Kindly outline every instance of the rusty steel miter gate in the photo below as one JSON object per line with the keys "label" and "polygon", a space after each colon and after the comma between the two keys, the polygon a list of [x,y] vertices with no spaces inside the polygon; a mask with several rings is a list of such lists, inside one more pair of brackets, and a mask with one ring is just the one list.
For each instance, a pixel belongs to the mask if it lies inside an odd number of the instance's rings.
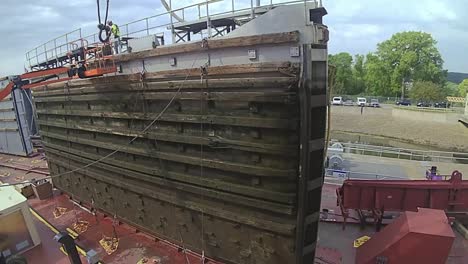
{"label": "rusty steel miter gate", "polygon": [[365,212],[370,212],[378,229],[380,227],[385,212],[393,212],[416,211],[420,208],[427,208],[444,210],[448,216],[466,217],[468,213],[468,180],[462,180],[462,175],[459,171],[454,171],[449,180],[345,180],[342,186],[336,190],[337,198],[337,203],[340,207],[344,220],[343,229],[349,216],[349,210],[356,210],[360,219],[362,225],[365,223]]}
{"label": "rusty steel miter gate", "polygon": [[38,86],[34,91],[39,125],[54,185],[85,205],[101,211],[146,232],[211,258],[229,263],[272,264],[294,263],[313,264],[317,238],[323,175],[327,97],[327,52],[328,30],[321,20],[327,11],[316,3],[302,4],[277,6],[243,24],[225,36],[173,45],[167,45],[113,56],[119,72],[96,78],[78,79]]}

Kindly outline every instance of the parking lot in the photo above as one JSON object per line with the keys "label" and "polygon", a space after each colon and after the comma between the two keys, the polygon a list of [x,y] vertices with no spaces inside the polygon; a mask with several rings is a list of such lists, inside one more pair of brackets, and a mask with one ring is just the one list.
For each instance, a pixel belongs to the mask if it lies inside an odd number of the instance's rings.
{"label": "parking lot", "polygon": [[361,108],[356,106],[332,106],[331,111],[331,132],[341,132],[358,133],[364,135],[376,136],[396,140],[422,145],[429,148],[441,149],[455,151],[468,152],[468,132],[466,128],[459,124],[444,124],[409,120],[392,117],[392,111],[393,105],[386,104],[382,104],[380,108],[364,107],[361,114]]}

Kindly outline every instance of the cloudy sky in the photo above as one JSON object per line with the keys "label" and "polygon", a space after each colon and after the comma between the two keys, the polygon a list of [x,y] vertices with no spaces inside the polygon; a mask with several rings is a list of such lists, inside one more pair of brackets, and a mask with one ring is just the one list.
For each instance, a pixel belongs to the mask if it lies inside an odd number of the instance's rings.
{"label": "cloudy sky", "polygon": [[[393,33],[406,30],[416,30],[431,33],[438,42],[438,46],[445,62],[445,68],[451,71],[468,72],[468,24],[465,17],[468,6],[468,0],[322,0],[329,13],[324,22],[330,27],[330,53],[345,51],[354,54],[359,53],[364,54],[375,50],[376,44],[390,37]],[[25,60],[25,52],[57,36],[78,28],[83,28],[83,35],[88,35],[95,32],[97,21],[96,0],[0,0],[0,76],[22,73],[24,68]],[[111,0],[110,15],[113,21],[120,24],[132,21],[144,17],[162,13],[164,9],[159,0]],[[179,7],[204,0],[172,0],[173,4]],[[222,3],[214,8],[220,8],[227,5]],[[246,0],[235,0],[239,2],[251,2]],[[270,0],[261,0],[265,5]],[[103,5],[106,0],[100,0]]]}

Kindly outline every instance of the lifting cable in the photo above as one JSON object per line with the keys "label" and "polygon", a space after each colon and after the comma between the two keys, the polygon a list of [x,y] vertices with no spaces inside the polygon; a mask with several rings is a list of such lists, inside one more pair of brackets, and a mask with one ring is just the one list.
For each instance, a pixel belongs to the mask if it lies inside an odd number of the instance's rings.
{"label": "lifting cable", "polygon": [[[202,48],[205,48],[207,52],[207,61],[204,65],[200,67],[200,80],[201,84],[205,84],[205,87],[201,86],[200,93],[200,116],[201,114],[200,123],[200,136],[204,138],[205,137],[204,132],[204,125],[202,120],[205,119],[206,116],[204,104],[205,104],[203,95],[208,92],[209,92],[209,88],[207,76],[208,74],[208,69],[211,65],[211,56],[208,43],[208,41],[205,37],[202,41]],[[206,263],[205,262],[205,215],[203,207],[200,207],[201,215],[201,231],[202,253],[201,258],[202,264]],[[204,179],[204,146],[202,142],[200,144],[200,178]],[[203,192],[201,194],[202,202],[205,202],[205,196]],[[214,131],[212,127],[210,122],[210,131]],[[207,88],[205,93],[204,88]]]}
{"label": "lifting cable", "polygon": [[[109,8],[109,4],[110,0],[106,0],[106,8],[104,22],[103,24],[101,20],[100,7],[100,0],[96,0],[97,6],[98,24],[99,32],[98,37],[99,35],[99,40],[103,43],[105,43],[109,41],[111,35],[111,31],[109,27],[107,25],[108,14]],[[105,32],[105,38],[102,36],[103,32]]]}

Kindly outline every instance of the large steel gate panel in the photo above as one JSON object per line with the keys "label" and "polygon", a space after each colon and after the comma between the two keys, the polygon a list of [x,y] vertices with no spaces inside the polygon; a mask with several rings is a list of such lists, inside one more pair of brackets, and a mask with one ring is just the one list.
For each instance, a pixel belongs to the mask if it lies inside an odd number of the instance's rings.
{"label": "large steel gate panel", "polygon": [[[27,92],[20,89],[16,89],[12,91],[10,96],[0,102],[0,152],[4,153],[24,156],[28,156],[33,152],[33,148],[31,140],[31,129],[30,122],[34,120],[32,109],[25,106],[28,105],[31,107],[31,100],[30,96]],[[10,81],[9,79],[0,80],[0,88],[4,88]]]}
{"label": "large steel gate panel", "polygon": [[[297,24],[303,24],[302,31],[282,31],[260,35],[251,33],[251,26],[237,31],[241,36],[205,40],[116,56],[122,72],[113,76],[68,81],[38,87],[34,92],[39,128],[55,186],[82,202],[150,233],[227,263],[274,264],[293,263],[302,264],[314,262],[323,178],[327,96],[327,50],[328,32],[320,21],[309,21],[303,5],[275,10],[301,15]],[[270,15],[264,19],[276,19]]]}

